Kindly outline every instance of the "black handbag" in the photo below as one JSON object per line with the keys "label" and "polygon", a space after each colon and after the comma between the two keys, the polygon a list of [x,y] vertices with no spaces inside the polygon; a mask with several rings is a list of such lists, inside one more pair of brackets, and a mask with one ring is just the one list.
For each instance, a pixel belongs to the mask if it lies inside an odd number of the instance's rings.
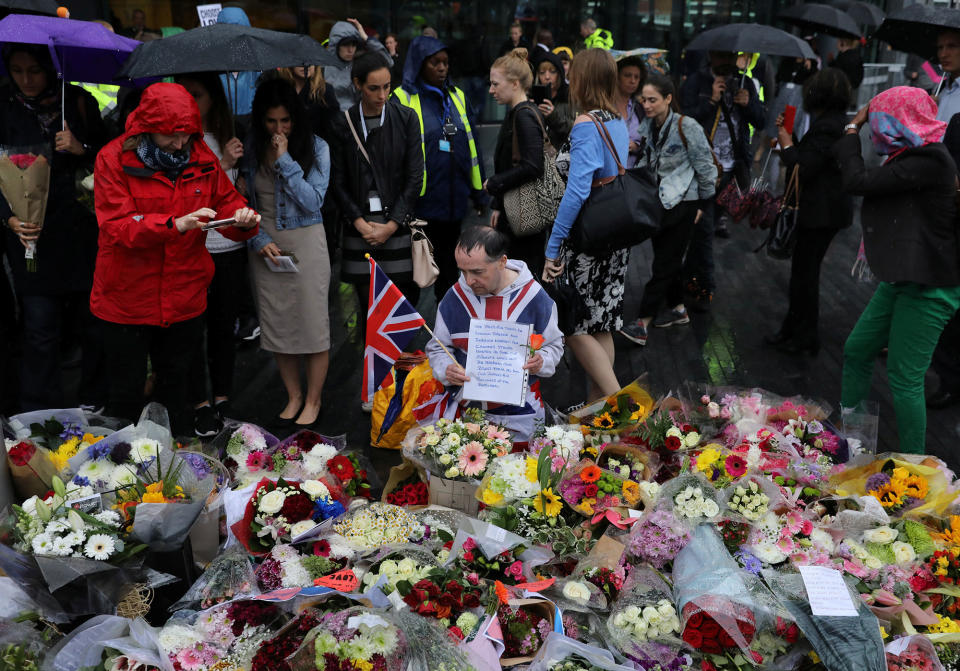
{"label": "black handbag", "polygon": [[786,189],[781,206],[765,243],[768,256],[778,259],[790,259],[794,252],[800,227],[799,222],[800,213],[799,208],[800,189],[799,184],[799,164],[793,170]]}
{"label": "black handbag", "polygon": [[587,310],[584,300],[575,287],[570,276],[569,259],[562,273],[551,282],[543,282],[542,286],[557,306],[558,318],[558,327],[564,335],[570,335],[574,333],[578,324],[586,318]]}
{"label": "black handbag", "polygon": [[606,128],[591,114],[590,116],[607,148],[611,152],[618,166],[618,175],[593,181],[589,197],[583,204],[569,235],[570,244],[574,250],[591,255],[603,255],[638,244],[650,238],[659,231],[663,210],[656,180],[646,168],[634,168],[627,170],[623,167]]}

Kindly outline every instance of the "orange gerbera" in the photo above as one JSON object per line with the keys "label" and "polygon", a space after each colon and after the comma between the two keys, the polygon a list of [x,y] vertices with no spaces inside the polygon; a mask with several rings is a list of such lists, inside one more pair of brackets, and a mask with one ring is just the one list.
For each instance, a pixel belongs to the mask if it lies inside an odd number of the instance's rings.
{"label": "orange gerbera", "polygon": [[595,465],[591,465],[583,469],[580,473],[580,477],[583,482],[590,483],[596,482],[600,479],[602,472],[600,468]]}
{"label": "orange gerbera", "polygon": [[494,589],[500,603],[504,605],[508,604],[510,599],[510,595],[506,587],[500,580],[495,581]]}

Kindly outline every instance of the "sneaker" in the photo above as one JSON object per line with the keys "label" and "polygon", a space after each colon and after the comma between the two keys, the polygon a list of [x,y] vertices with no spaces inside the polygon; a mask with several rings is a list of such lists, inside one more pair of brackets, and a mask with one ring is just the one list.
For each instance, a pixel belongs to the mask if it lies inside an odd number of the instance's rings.
{"label": "sneaker", "polygon": [[258,322],[255,318],[249,317],[240,322],[237,332],[237,338],[246,341],[250,341],[259,337],[261,330]]}
{"label": "sneaker", "polygon": [[202,438],[215,435],[222,429],[222,423],[213,407],[206,405],[194,410],[194,434]]}
{"label": "sneaker", "polygon": [[653,322],[653,326],[659,328],[664,328],[676,325],[683,325],[691,323],[686,307],[680,310],[672,309],[667,313],[663,315]]}
{"label": "sneaker", "polygon": [[619,329],[619,333],[632,342],[641,346],[645,346],[647,341],[648,333],[647,329],[640,320],[636,320],[636,321]]}
{"label": "sneaker", "polygon": [[361,402],[361,410],[365,413],[369,414],[372,413],[373,405],[373,401],[367,401],[365,402]]}

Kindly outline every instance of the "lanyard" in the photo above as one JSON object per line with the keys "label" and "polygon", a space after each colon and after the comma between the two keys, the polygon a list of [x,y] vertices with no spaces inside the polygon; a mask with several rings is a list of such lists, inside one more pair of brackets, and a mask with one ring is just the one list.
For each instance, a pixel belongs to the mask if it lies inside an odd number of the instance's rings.
{"label": "lanyard", "polygon": [[[365,142],[368,136],[368,131],[366,127],[365,118],[363,111],[362,106],[360,106],[360,119]],[[380,123],[380,127],[382,128],[385,122],[386,103],[382,110],[381,114]]]}

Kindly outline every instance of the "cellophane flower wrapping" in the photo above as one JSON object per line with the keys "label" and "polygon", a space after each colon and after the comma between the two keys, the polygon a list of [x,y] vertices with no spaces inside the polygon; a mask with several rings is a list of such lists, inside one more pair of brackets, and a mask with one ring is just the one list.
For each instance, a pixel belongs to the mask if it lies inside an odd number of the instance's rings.
{"label": "cellophane flower wrapping", "polygon": [[160,650],[158,641],[159,631],[140,619],[132,620],[112,615],[101,615],[92,618],[79,626],[50,651],[44,663],[43,671],[80,671],[84,669],[101,667],[104,650],[110,648],[125,654],[131,659],[143,664],[147,664],[165,671],[173,671],[173,666]]}
{"label": "cellophane flower wrapping", "polygon": [[502,426],[488,422],[482,411],[471,409],[469,414],[456,420],[442,419],[433,424],[411,429],[403,442],[403,455],[424,470],[450,480],[479,482],[497,459],[510,453],[513,447],[509,431]]}
{"label": "cellophane flower wrapping", "polygon": [[559,578],[544,594],[560,607],[563,612],[572,611],[590,612],[604,610],[608,603],[608,597],[599,587],[588,580],[584,576],[576,574],[568,578]]}
{"label": "cellophane flower wrapping", "polygon": [[399,628],[403,631],[407,644],[405,657],[406,671],[472,671],[473,668],[467,655],[461,647],[457,646],[448,632],[438,621],[420,616],[406,610],[393,613],[393,618]]}
{"label": "cellophane flower wrapping", "polygon": [[172,611],[188,608],[197,609],[206,609],[236,598],[245,597],[252,597],[260,594],[251,558],[241,546],[234,546],[227,549],[208,565],[203,573],[176,604],[171,607]]}
{"label": "cellophane flower wrapping", "polygon": [[[3,194],[15,216],[23,222],[43,225],[49,196],[51,151],[50,145],[46,143],[41,145],[18,146],[0,145],[0,190]],[[38,240],[26,247],[27,271],[35,271],[38,258],[37,249]]]}
{"label": "cellophane flower wrapping", "polygon": [[234,488],[243,488],[256,481],[273,470],[273,463],[269,456],[279,441],[273,434],[254,424],[230,422],[202,449],[205,453],[219,460],[229,470]]}
{"label": "cellophane flower wrapping", "polygon": [[543,645],[529,666],[527,671],[552,671],[557,665],[566,660],[577,657],[584,662],[584,669],[590,665],[604,671],[631,671],[635,667],[618,664],[610,651],[587,644],[556,632],[551,632],[546,638]]}
{"label": "cellophane flower wrapping", "polygon": [[427,548],[411,544],[403,544],[382,548],[366,560],[370,563],[361,571],[355,571],[360,578],[361,590],[371,595],[375,593],[386,595],[394,591],[398,582],[405,581],[413,584],[426,577],[431,570],[440,567],[441,563],[435,555]]}
{"label": "cellophane flower wrapping", "polygon": [[887,666],[878,620],[848,581],[848,593],[858,612],[858,617],[818,616],[812,614],[802,578],[799,574],[787,574],[765,569],[764,577],[772,592],[794,620],[827,669],[834,671],[887,671]]}
{"label": "cellophane flower wrapping", "polygon": [[747,654],[756,633],[774,628],[778,606],[776,600],[759,577],[743,570],[730,555],[714,525],[701,524],[693,531],[690,543],[678,554],[673,567],[674,600],[681,619],[681,635],[684,641],[694,649],[707,654],[720,654],[738,648]]}
{"label": "cellophane flower wrapping", "polygon": [[405,668],[408,645],[408,637],[394,615],[381,610],[362,607],[353,607],[334,613],[329,613],[322,616],[319,624],[310,631],[300,648],[286,659],[292,671],[338,671],[342,668],[376,668],[385,671],[401,671]]}
{"label": "cellophane flower wrapping", "polygon": [[671,588],[654,570],[636,567],[631,571],[617,599],[611,607],[607,622],[607,628],[610,638],[618,650],[625,655],[637,656],[641,652],[650,657],[660,649],[648,644],[656,642],[666,645],[675,653],[680,649],[680,620],[673,602]]}
{"label": "cellophane flower wrapping", "polygon": [[691,529],[703,522],[709,522],[717,519],[721,512],[721,498],[719,492],[701,474],[683,473],[669,481],[660,487],[653,507],[658,510],[669,510],[680,523]]}
{"label": "cellophane flower wrapping", "polygon": [[186,462],[195,475],[201,477],[208,472],[213,478],[213,489],[206,499],[206,503],[190,532],[190,539],[194,560],[199,566],[206,566],[217,557],[224,539],[221,529],[221,521],[224,516],[224,499],[231,486],[231,477],[227,468],[218,460],[202,452],[196,452],[180,449],[178,453]]}
{"label": "cellophane flower wrapping", "polygon": [[600,468],[592,460],[586,459],[571,469],[558,486],[561,495],[574,511],[588,518],[612,508],[635,508],[643,500],[644,494],[638,482]]}
{"label": "cellophane flower wrapping", "polygon": [[[51,478],[59,472],[52,450],[56,449],[61,440],[65,441],[85,431],[86,417],[81,409],[42,410],[27,412],[12,416],[7,422],[8,430],[15,437],[5,440],[6,457],[14,487],[20,500],[36,495],[42,495],[50,489]],[[60,436],[42,437],[34,434],[33,428],[50,426],[51,422],[59,424],[62,429]]]}
{"label": "cellophane flower wrapping", "polygon": [[944,667],[937,654],[935,647],[928,637],[921,635],[910,635],[895,640],[885,645],[885,652],[888,671],[944,671]]}
{"label": "cellophane flower wrapping", "polygon": [[780,490],[769,478],[748,475],[731,483],[720,492],[720,497],[724,518],[736,521],[746,522],[752,524],[762,519],[769,512],[778,509],[786,503]]}
{"label": "cellophane flower wrapping", "polygon": [[522,577],[518,576],[514,582],[534,581],[534,569],[553,558],[552,552],[542,547],[527,547],[528,543],[524,538],[488,523],[470,518],[464,518],[463,524],[457,532],[450,550],[446,565],[453,565],[462,554],[465,543],[475,544],[474,552],[478,550],[488,559],[492,559],[505,552],[512,552],[521,547],[525,549],[514,557],[522,563]]}
{"label": "cellophane flower wrapping", "polygon": [[270,468],[277,476],[292,480],[309,479],[326,476],[330,471],[329,460],[342,453],[346,446],[346,435],[330,437],[319,434],[313,431],[304,429],[297,432],[280,441],[269,450]]}

